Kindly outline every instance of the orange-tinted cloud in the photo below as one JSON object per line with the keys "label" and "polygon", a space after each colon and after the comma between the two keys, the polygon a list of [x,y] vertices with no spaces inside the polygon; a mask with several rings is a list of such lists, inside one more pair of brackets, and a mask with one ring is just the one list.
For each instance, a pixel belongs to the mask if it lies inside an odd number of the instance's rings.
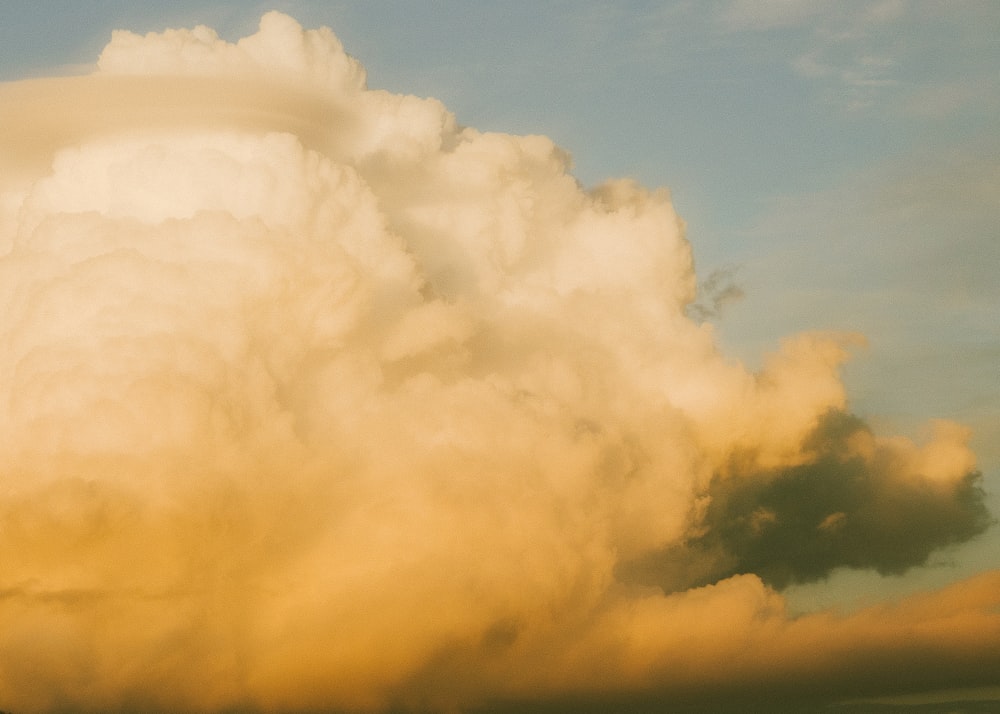
{"label": "orange-tinted cloud", "polygon": [[[849,419],[838,370],[854,337],[807,334],[790,338],[757,375],[719,353],[710,325],[688,319],[696,284],[690,249],[668,193],[617,180],[587,191],[571,177],[568,156],[545,138],[487,134],[460,127],[438,102],[365,89],[363,71],[328,31],[304,31],[290,18],[270,12],[253,37],[229,45],[206,28],[142,36],[117,32],[92,77],[13,84],[0,90],[3,152],[0,223],[0,707],[17,711],[377,710],[392,706],[452,709],[492,702],[638,693],[677,696],[742,687],[801,693],[803,677],[825,692],[885,657],[902,656],[901,688],[925,670],[922,652],[990,661],[997,619],[982,579],[878,615],[786,617],[782,597],[761,582],[795,559],[747,556],[747,539],[725,537],[735,518],[753,536],[801,517],[763,496],[818,469],[828,485],[843,476],[886,498],[858,512],[834,499],[808,517],[813,540],[854,533],[859,518],[950,524],[900,566],[917,565],[933,548],[971,536],[985,525],[966,433],[947,424],[924,446],[877,435]],[[713,547],[691,567],[712,572],[669,595],[622,576],[624,564],[705,542]],[[834,558],[822,566],[883,567],[878,547],[868,559]],[[740,565],[716,569],[716,544]],[[830,413],[855,426],[830,436]],[[731,507],[747,483],[748,509]]]}

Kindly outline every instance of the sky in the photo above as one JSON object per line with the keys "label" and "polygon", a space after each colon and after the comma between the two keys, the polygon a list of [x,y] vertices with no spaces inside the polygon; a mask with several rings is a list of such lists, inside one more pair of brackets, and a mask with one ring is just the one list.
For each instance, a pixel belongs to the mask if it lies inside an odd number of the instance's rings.
{"label": "sky", "polygon": [[990,1],[446,2],[45,2],[5,4],[0,41],[0,309],[3,483],[0,594],[0,710],[347,711],[741,710],[878,711],[891,705],[918,710],[1000,698],[999,535],[994,520],[1000,509],[1000,131],[1000,6]]}

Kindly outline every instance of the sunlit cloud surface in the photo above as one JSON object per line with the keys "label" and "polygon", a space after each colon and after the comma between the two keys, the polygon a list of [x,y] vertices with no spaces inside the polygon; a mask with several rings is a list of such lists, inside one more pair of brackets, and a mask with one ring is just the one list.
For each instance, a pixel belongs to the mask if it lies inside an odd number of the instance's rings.
{"label": "sunlit cloud surface", "polygon": [[736,696],[861,696],[922,686],[986,685],[1000,664],[1000,575],[991,572],[932,594],[847,615],[788,616],[780,590],[848,566],[895,574],[920,565],[937,549],[973,538],[990,524],[966,427],[937,421],[924,443],[879,433],[850,411],[838,370],[860,335],[792,334],[758,373],[721,353],[706,318],[737,293],[733,286],[700,303],[686,231],[667,193],[618,179],[587,189],[573,178],[569,156],[545,137],[485,133],[459,125],[439,101],[366,89],[364,70],[328,29],[304,31],[292,18],[269,12],[253,36],[228,44],[206,27],[141,36],[117,31],[91,76],[11,83],[0,87],[0,524],[0,708],[16,711],[440,710],[593,697],[649,697],[683,701]]}

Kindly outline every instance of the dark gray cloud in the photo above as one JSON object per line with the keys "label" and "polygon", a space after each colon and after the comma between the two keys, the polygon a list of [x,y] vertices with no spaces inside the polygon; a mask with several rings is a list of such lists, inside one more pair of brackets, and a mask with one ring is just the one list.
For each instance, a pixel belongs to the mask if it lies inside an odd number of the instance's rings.
{"label": "dark gray cloud", "polygon": [[985,531],[991,522],[980,484],[981,474],[972,470],[956,482],[940,483],[908,472],[885,445],[862,455],[851,444],[872,433],[862,419],[841,411],[829,412],[803,446],[814,457],[804,464],[773,470],[749,471],[736,459],[729,473],[716,475],[709,488],[710,503],[696,534],[685,542],[645,556],[620,568],[623,578],[662,586],[668,592],[709,584],[736,574],[753,573],[775,588],[820,580],[839,567],[877,570],[880,574],[898,574],[925,563],[934,550],[966,541]]}

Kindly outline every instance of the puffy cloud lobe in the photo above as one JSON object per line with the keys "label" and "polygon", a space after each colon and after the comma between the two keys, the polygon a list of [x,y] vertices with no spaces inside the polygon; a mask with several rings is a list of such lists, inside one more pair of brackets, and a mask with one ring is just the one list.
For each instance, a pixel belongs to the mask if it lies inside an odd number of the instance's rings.
{"label": "puffy cloud lobe", "polygon": [[622,566],[624,576],[661,585],[669,591],[705,585],[741,573],[755,573],[773,587],[820,580],[837,567],[872,568],[884,574],[898,574],[926,562],[932,550],[967,540],[983,532],[992,523],[977,484],[980,478],[965,444],[968,434],[949,423],[938,426],[939,438],[920,449],[904,439],[877,439],[860,418],[836,410],[826,415],[804,446],[812,456],[804,463],[771,470],[744,470],[738,459],[712,481],[706,513],[690,539]]}
{"label": "puffy cloud lobe", "polygon": [[[758,637],[775,659],[796,645],[779,597],[752,574],[668,597],[616,577],[622,565],[688,542],[695,527],[734,550],[726,515],[742,516],[718,476],[758,497],[761,478],[777,485],[828,457],[814,442],[828,427],[823,415],[846,405],[838,370],[852,338],[805,334],[789,340],[758,375],[718,354],[710,326],[686,318],[696,287],[690,250],[667,194],[620,180],[586,191],[569,174],[569,157],[544,137],[517,137],[462,129],[438,102],[365,89],[363,71],[328,30],[305,31],[284,15],[268,13],[257,34],[231,45],[206,28],[146,35],[115,33],[93,77],[20,83],[0,89],[4,149],[0,185],[0,523],[0,705],[18,711],[139,709],[148,710],[448,708],[496,699],[693,686],[730,679],[683,663],[693,641],[701,664],[737,650],[739,637]],[[910,496],[913,478],[939,489],[920,501],[919,515],[950,524],[957,507],[972,523],[926,543],[923,551],[975,533],[981,512],[970,485],[975,462],[952,428],[921,449],[856,430],[830,443],[892,461],[888,472],[860,469],[880,494]],[[820,534],[855,528],[847,506],[817,525]],[[772,583],[786,558],[749,560]],[[985,606],[969,615],[989,632],[996,619]]]}
{"label": "puffy cloud lobe", "polygon": [[364,89],[365,73],[359,62],[345,53],[339,41],[328,28],[305,30],[292,18],[277,12],[269,12],[261,18],[259,32],[232,44],[221,40],[215,31],[205,26],[198,26],[192,29],[169,30],[140,36],[128,31],[116,31],[98,61],[99,71],[107,74],[237,76],[251,74],[266,74],[273,79],[318,85],[337,92],[356,93]]}

